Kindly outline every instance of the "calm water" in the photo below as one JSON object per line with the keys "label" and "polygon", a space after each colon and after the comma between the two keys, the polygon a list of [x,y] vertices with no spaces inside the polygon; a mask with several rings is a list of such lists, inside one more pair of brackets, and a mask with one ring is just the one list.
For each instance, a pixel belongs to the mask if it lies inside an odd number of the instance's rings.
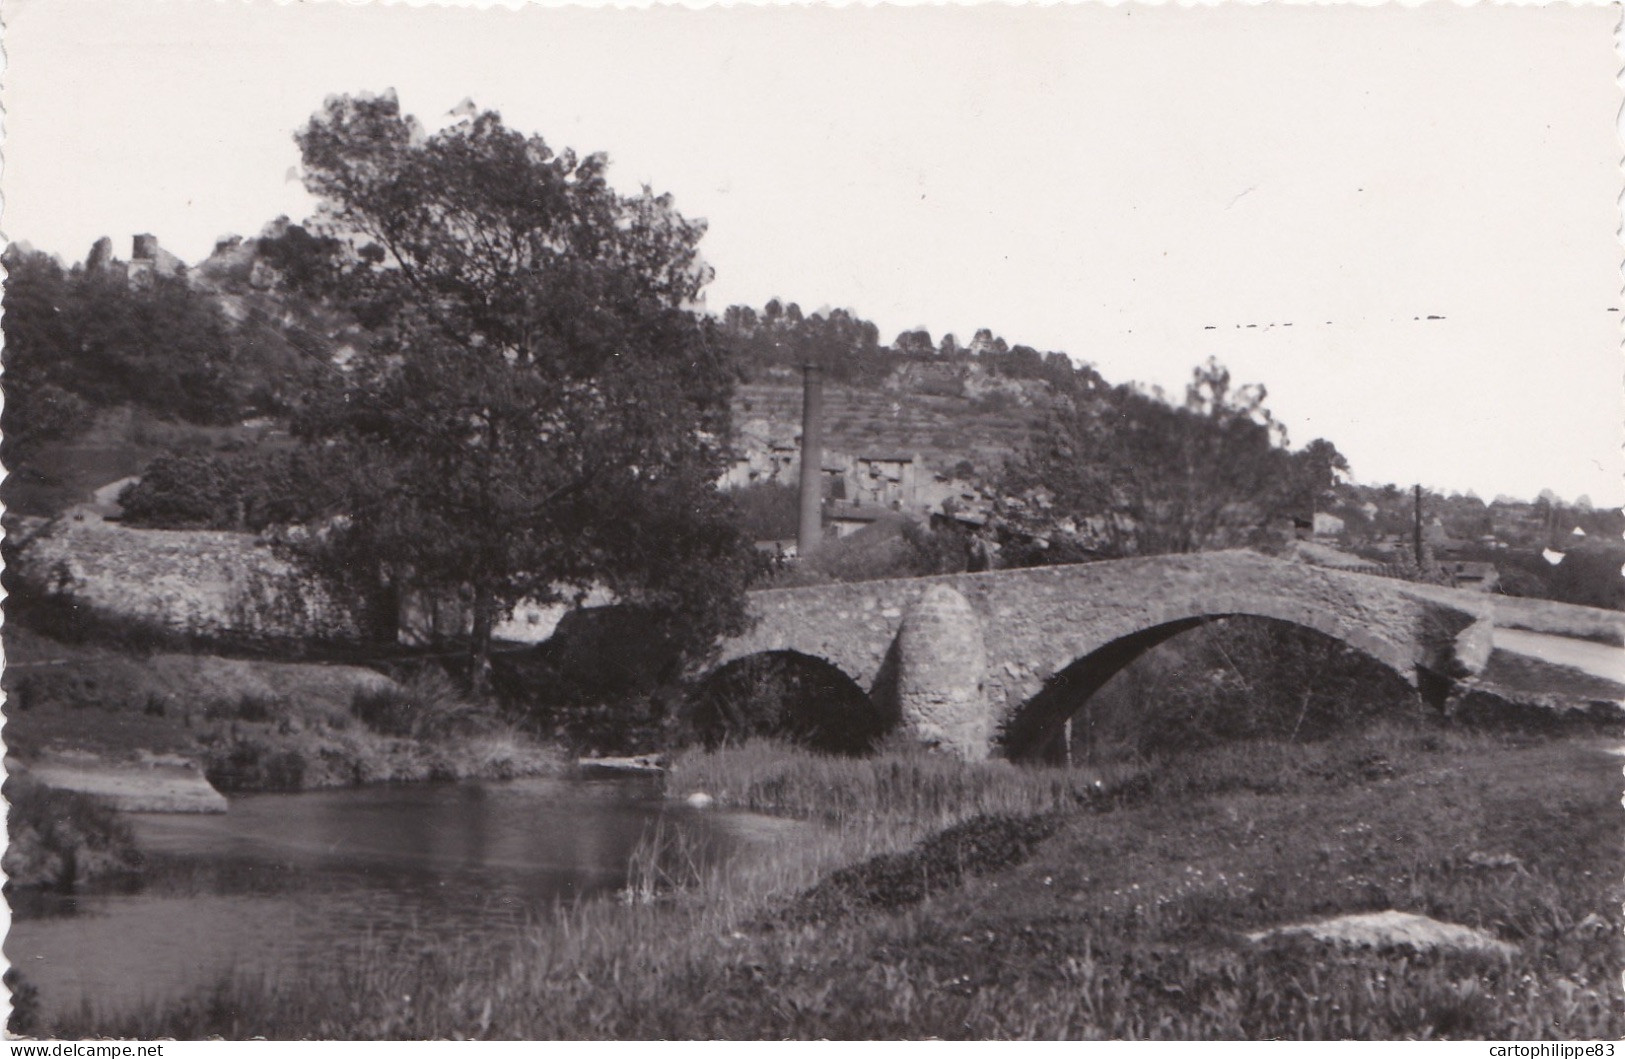
{"label": "calm water", "polygon": [[621,889],[632,850],[659,822],[688,830],[712,856],[767,849],[805,825],[755,815],[695,812],[663,804],[658,786],[648,781],[581,782],[531,778],[512,782],[411,786],[235,797],[227,814],[210,816],[137,814],[130,817],[149,862],[149,880],[139,892],[80,896],[17,908],[4,953],[34,987],[45,1013],[77,1010],[87,1000],[101,1012],[192,995],[231,973],[273,978],[299,973],[300,967],[368,942],[410,935],[430,948],[439,940],[475,936],[499,946],[556,903]]}

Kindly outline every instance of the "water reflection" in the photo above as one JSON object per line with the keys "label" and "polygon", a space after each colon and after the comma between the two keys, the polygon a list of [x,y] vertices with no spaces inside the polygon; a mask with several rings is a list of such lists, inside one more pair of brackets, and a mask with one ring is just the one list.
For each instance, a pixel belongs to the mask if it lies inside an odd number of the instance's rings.
{"label": "water reflection", "polygon": [[18,903],[4,952],[37,989],[45,1012],[73,1010],[87,1000],[102,1011],[194,993],[231,974],[275,978],[373,939],[421,935],[425,943],[474,936],[500,947],[527,920],[547,912],[554,903],[588,897],[624,886],[628,860],[637,844],[660,820],[688,829],[716,857],[772,841],[802,825],[749,815],[695,813],[663,805],[658,785],[646,780],[586,783],[533,778],[503,783],[394,787],[233,798],[230,812],[219,816],[137,815],[130,818],[150,865],[140,890]]}

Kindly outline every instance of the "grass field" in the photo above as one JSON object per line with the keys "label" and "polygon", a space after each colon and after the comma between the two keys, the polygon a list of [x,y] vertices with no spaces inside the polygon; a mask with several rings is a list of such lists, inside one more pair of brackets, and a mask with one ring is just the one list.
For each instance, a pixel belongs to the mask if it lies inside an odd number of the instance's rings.
{"label": "grass field", "polygon": [[[1311,744],[1240,742],[1093,772],[954,763],[910,752],[839,761],[769,746],[682,758],[672,793],[703,789],[727,805],[773,809],[826,824],[771,858],[685,878],[680,840],[652,848],[633,875],[681,885],[656,899],[570,908],[516,938],[511,950],[417,951],[407,941],[294,983],[223,982],[213,995],[115,1020],[86,1019],[47,1029],[75,1035],[156,1036],[610,1038],[1402,1038],[1615,1038],[1625,1031],[1620,992],[1619,763],[1614,738],[1585,731],[1543,736],[1463,732],[1421,724],[1385,725]],[[1513,947],[1505,957],[1396,949],[1347,951],[1300,938],[1252,943],[1246,934],[1328,915],[1391,908],[1475,927]]]}

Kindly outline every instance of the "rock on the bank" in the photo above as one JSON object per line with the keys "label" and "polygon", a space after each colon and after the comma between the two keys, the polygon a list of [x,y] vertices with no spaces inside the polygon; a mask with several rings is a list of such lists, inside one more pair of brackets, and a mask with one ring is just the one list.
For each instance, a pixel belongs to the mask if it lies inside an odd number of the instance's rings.
{"label": "rock on the bank", "polygon": [[25,766],[28,775],[47,787],[78,792],[98,798],[117,810],[131,812],[218,813],[227,811],[227,799],[208,782],[194,763],[173,759],[155,759],[133,762],[110,762],[91,755],[47,758]]}
{"label": "rock on the bank", "polygon": [[1416,914],[1388,910],[1380,912],[1345,915],[1305,924],[1279,927],[1247,935],[1250,941],[1259,942],[1286,935],[1304,935],[1342,947],[1380,949],[1406,948],[1419,952],[1438,950],[1485,953],[1507,956],[1514,954],[1517,948],[1482,931]]}

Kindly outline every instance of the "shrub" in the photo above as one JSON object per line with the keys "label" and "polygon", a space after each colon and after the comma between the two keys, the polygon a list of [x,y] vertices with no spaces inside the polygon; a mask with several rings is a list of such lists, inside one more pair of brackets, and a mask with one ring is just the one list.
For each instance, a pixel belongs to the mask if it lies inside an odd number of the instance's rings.
{"label": "shrub", "polygon": [[84,794],[47,787],[22,775],[7,782],[5,792],[10,804],[7,823],[10,840],[2,861],[11,886],[69,890],[94,879],[137,872],[142,862],[128,824],[112,808]]}
{"label": "shrub", "polygon": [[278,701],[273,697],[253,692],[246,692],[240,695],[235,710],[235,717],[240,720],[249,722],[262,723],[269,721],[277,711]]}
{"label": "shrub", "polygon": [[381,735],[429,740],[471,734],[480,728],[478,710],[464,699],[444,670],[431,664],[415,670],[403,682],[384,686],[357,689],[353,697],[351,711],[367,728]]}
{"label": "shrub", "polygon": [[336,495],[336,483],[344,468],[325,466],[328,461],[319,450],[251,447],[225,452],[172,451],[151,461],[138,480],[119,496],[125,523],[146,527],[180,529],[259,530],[275,525],[306,522],[325,514]]}
{"label": "shrub", "polygon": [[223,791],[288,791],[301,789],[307,769],[307,762],[299,752],[291,748],[281,748],[254,738],[234,738],[219,748],[212,749],[205,760],[205,775],[211,784]]}

